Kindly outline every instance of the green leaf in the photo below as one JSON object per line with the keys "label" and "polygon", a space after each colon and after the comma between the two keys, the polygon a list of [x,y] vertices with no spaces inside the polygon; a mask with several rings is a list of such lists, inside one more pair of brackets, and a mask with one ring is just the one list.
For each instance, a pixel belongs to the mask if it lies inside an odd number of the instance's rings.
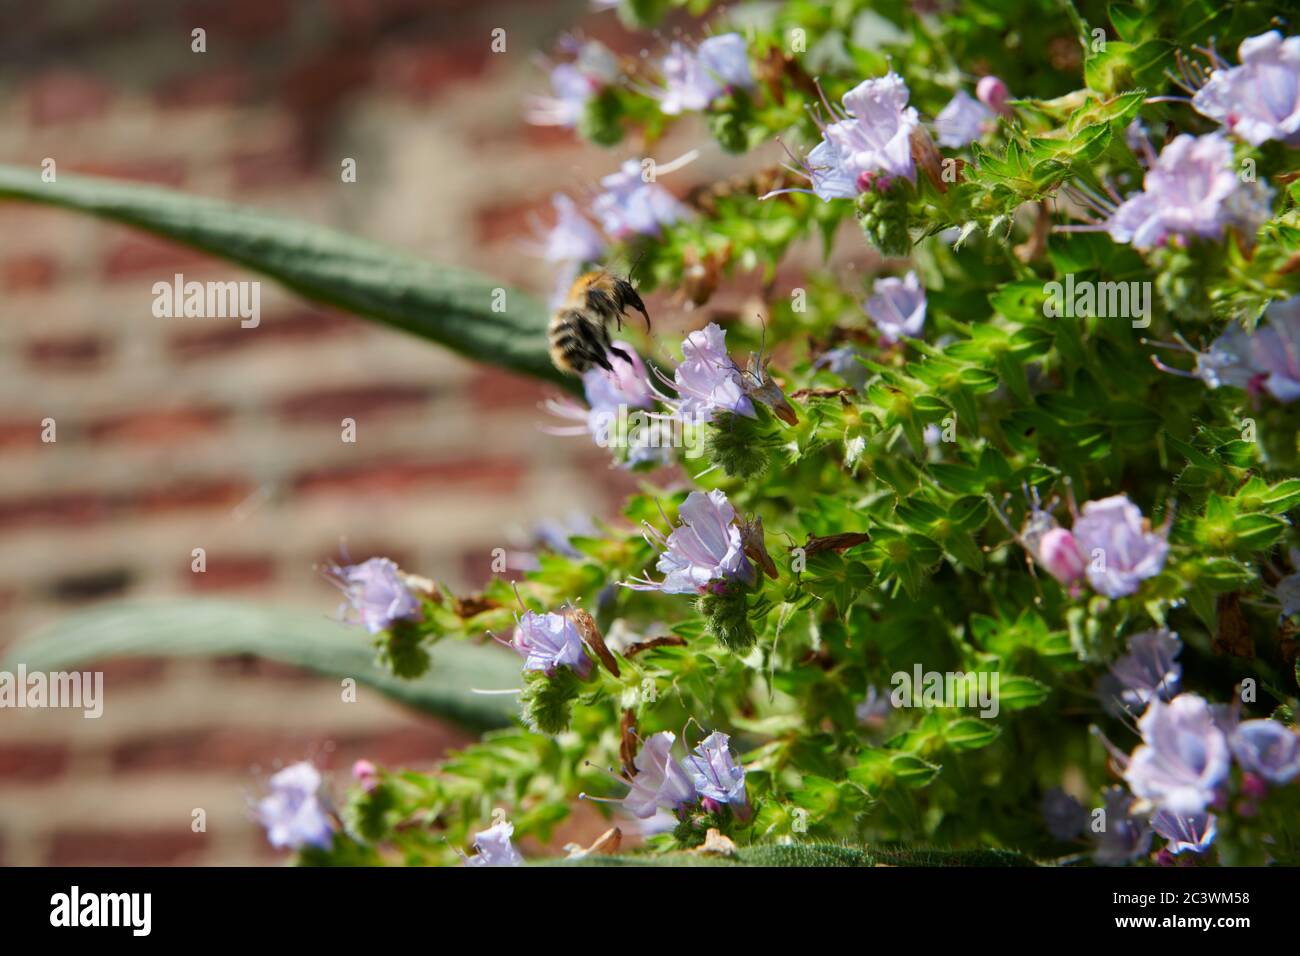
{"label": "green leaf", "polygon": [[3,666],[12,671],[20,662],[30,671],[70,670],[113,658],[141,656],[217,656],[249,654],[340,678],[350,677],[412,707],[481,729],[507,725],[517,708],[514,696],[472,694],[471,688],[500,689],[520,686],[519,660],[493,647],[444,642],[433,648],[431,669],[419,680],[400,680],[376,664],[367,633],[312,613],[219,600],[189,599],[160,602],[128,602],[102,605],[66,617],[47,628],[10,646]]}
{"label": "green leaf", "polygon": [[948,723],[943,732],[943,738],[947,745],[955,750],[972,750],[982,748],[992,743],[1000,735],[1000,728],[976,718],[960,718]]}
{"label": "green leaf", "polygon": [[1033,707],[1042,703],[1050,694],[1050,689],[1047,685],[1028,677],[1013,676],[1000,678],[997,696],[1000,707],[1004,709],[1017,710]]}
{"label": "green leaf", "polygon": [[574,387],[576,380],[564,377],[550,364],[545,333],[549,318],[546,308],[532,297],[468,270],[436,265],[373,242],[310,223],[224,202],[155,187],[124,183],[104,178],[61,174],[56,182],[43,182],[38,171],[0,164],[0,197],[45,203],[133,226],[267,275],[309,299],[391,325],[439,343],[471,359]]}

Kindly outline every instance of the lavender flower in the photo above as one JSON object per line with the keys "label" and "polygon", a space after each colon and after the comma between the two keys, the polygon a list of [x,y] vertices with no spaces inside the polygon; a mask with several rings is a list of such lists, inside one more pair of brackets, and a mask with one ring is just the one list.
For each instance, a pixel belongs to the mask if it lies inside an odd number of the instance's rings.
{"label": "lavender flower", "polygon": [[693,753],[685,759],[685,768],[691,776],[695,790],[701,798],[730,806],[742,820],[750,814],[745,786],[745,772],[743,766],[733,758],[729,745],[728,735],[715,731],[698,744]]}
{"label": "lavender flower", "polygon": [[1152,815],[1151,824],[1156,833],[1168,841],[1166,848],[1169,852],[1175,855],[1188,851],[1198,854],[1206,852],[1217,836],[1216,817],[1212,814],[1203,813],[1184,815],[1160,810]]}
{"label": "lavender flower", "polygon": [[671,749],[676,737],[670,732],[659,732],[646,740],[634,761],[635,773],[631,781],[631,790],[623,801],[624,808],[640,819],[652,818],[659,809],[674,811],[698,799],[695,784],[685,769],[671,756]]}
{"label": "lavender flower", "polygon": [[1225,205],[1240,185],[1233,165],[1232,146],[1222,135],[1214,134],[1198,137],[1184,134],[1177,137],[1163,149],[1154,166],[1145,174],[1143,191],[1129,197],[1106,221],[1106,230],[1116,242],[1129,243],[1142,250],[1160,244],[1170,235],[1216,237],[1221,235],[1230,215]]}
{"label": "lavender flower", "polygon": [[729,88],[750,89],[754,84],[744,38],[735,32],[705,39],[695,51],[675,41],[661,65],[667,88],[653,93],[659,100],[663,114],[674,115],[687,111],[704,110]]}
{"label": "lavender flower", "polygon": [[1184,815],[1203,813],[1215,797],[1216,788],[1226,779],[1231,764],[1227,738],[1215,723],[1213,712],[1205,700],[1196,695],[1183,693],[1167,704],[1155,697],[1138,723],[1143,741],[1134,752],[1124,773],[1133,793],[1152,802],[1157,808]]}
{"label": "lavender flower", "polygon": [[888,343],[896,342],[900,337],[919,337],[925,322],[927,304],[925,292],[914,271],[909,271],[904,278],[890,277],[874,280],[873,295],[864,302],[864,310],[880,332],[883,340]]}
{"label": "lavender flower", "polygon": [[332,844],[333,834],[329,816],[319,796],[322,780],[321,775],[311,763],[304,761],[289,766],[277,772],[269,780],[270,793],[257,803],[255,814],[261,825],[266,828],[268,840],[276,849],[299,849],[309,846],[327,850]]}
{"label": "lavender flower", "polygon": [[836,147],[845,172],[852,175],[859,192],[864,191],[864,173],[883,173],[915,182],[915,168],[912,156],[911,135],[920,123],[916,110],[908,105],[909,91],[902,78],[892,71],[885,76],[863,82],[843,96],[843,117],[823,129],[824,140]]}
{"label": "lavender flower", "polygon": [[827,350],[813,364],[814,369],[825,368],[842,379],[856,390],[860,390],[865,384],[869,372],[860,360],[862,353],[855,346],[847,345]]}
{"label": "lavender flower", "polygon": [[608,235],[618,241],[638,235],[659,237],[664,225],[671,225],[686,217],[687,209],[660,185],[643,180],[641,164],[634,158],[623,163],[619,171],[602,178],[601,184],[604,190],[592,203],[592,211]]}
{"label": "lavender flower", "polygon": [[1164,629],[1144,631],[1131,636],[1128,641],[1128,653],[1109,666],[1114,695],[1125,709],[1133,712],[1142,711],[1152,699],[1168,700],[1177,694],[1181,678],[1181,665],[1175,661],[1183,648],[1176,634]]}
{"label": "lavender flower", "polygon": [[543,614],[527,611],[518,620],[510,646],[525,659],[523,671],[541,671],[552,677],[559,667],[568,667],[584,680],[591,671],[592,663],[588,656],[577,628],[566,616],[551,612]]}
{"label": "lavender flower", "polygon": [[939,145],[954,148],[960,148],[981,138],[996,120],[996,113],[987,106],[960,89],[935,118],[935,129]]}
{"label": "lavender flower", "polygon": [[1041,814],[1049,832],[1058,840],[1071,840],[1083,832],[1087,823],[1087,811],[1079,801],[1060,787],[1054,787],[1044,793],[1040,806]]}
{"label": "lavender flower", "polygon": [[742,372],[726,352],[725,333],[716,323],[709,323],[704,329],[691,332],[682,343],[683,362],[676,367],[673,384],[678,394],[677,401],[668,403],[673,406],[675,416],[685,421],[703,424],[711,422],[717,412],[729,412],[755,418],[754,406],[743,388]]}
{"label": "lavender flower", "polygon": [[1070,586],[1083,577],[1085,572],[1084,562],[1074,535],[1068,530],[1058,527],[1053,527],[1043,532],[1037,543],[1037,548],[1034,554],[1040,565],[1059,582],[1064,585]]}
{"label": "lavender flower", "polygon": [[1094,590],[1109,598],[1123,597],[1135,592],[1143,580],[1159,573],[1163,568],[1168,548],[1164,532],[1153,532],[1137,507],[1122,494],[1084,504],[1080,517],[1074,522],[1073,535],[1080,552],[1087,563],[1086,575]]}
{"label": "lavender flower", "polygon": [[1240,67],[1214,69],[1206,83],[1193,97],[1192,104],[1197,111],[1221,123],[1229,130],[1253,146],[1258,146],[1269,140],[1279,140],[1292,147],[1300,146],[1300,37],[1283,38],[1276,30],[1243,40],[1239,47]]}
{"label": "lavender flower", "polygon": [[618,66],[613,54],[602,44],[591,40],[577,47],[577,56],[574,62],[557,64],[551,68],[549,76],[553,96],[532,96],[526,115],[527,121],[534,125],[574,128],[580,120],[589,100],[605,86],[617,80]]}
{"label": "lavender flower", "polygon": [[1134,798],[1121,787],[1110,787],[1104,793],[1105,824],[1103,831],[1094,834],[1096,844],[1093,855],[1094,861],[1101,865],[1122,865],[1145,855],[1149,850],[1152,837],[1151,829],[1144,819],[1133,814]]}
{"label": "lavender flower", "polygon": [[655,567],[666,576],[661,582],[652,581],[648,577],[627,582],[626,586],[638,590],[656,590],[672,594],[702,594],[716,582],[739,581],[748,584],[754,581],[755,571],[744,552],[741,529],[735,523],[736,511],[720,489],[705,493],[693,491],[679,509],[680,524],[666,537],[646,524],[646,540],[663,549]]}
{"label": "lavender flower", "polygon": [[1246,720],[1237,725],[1229,739],[1232,751],[1243,770],[1253,774],[1274,785],[1286,784],[1300,774],[1300,735],[1279,722],[1271,719]]}
{"label": "lavender flower", "polygon": [[1227,384],[1255,391],[1262,389],[1284,404],[1288,404],[1300,397],[1300,295],[1284,301],[1274,302],[1267,307],[1262,321],[1252,334],[1234,322],[1213,344],[1208,353],[1198,357],[1198,373],[1212,388]]}
{"label": "lavender flower", "polygon": [[883,725],[892,712],[893,706],[889,694],[882,694],[875,685],[868,685],[865,698],[855,706],[855,715],[859,724],[867,727],[878,728]]}
{"label": "lavender flower", "polygon": [[578,264],[598,260],[603,255],[604,245],[597,229],[579,212],[576,203],[568,196],[562,193],[552,195],[552,205],[556,214],[556,223],[545,232],[542,255],[549,264],[566,263]]}
{"label": "lavender flower", "polygon": [[525,862],[511,842],[514,829],[513,825],[504,821],[475,834],[474,845],[477,854],[464,860],[465,865],[474,867],[520,866]]}
{"label": "lavender flower", "polygon": [[420,604],[408,589],[396,564],[387,558],[376,557],[359,564],[330,567],[326,575],[344,592],[346,602],[340,609],[340,616],[353,617],[353,622],[363,624],[369,633],[376,634],[392,626],[395,621],[417,619],[420,614]]}

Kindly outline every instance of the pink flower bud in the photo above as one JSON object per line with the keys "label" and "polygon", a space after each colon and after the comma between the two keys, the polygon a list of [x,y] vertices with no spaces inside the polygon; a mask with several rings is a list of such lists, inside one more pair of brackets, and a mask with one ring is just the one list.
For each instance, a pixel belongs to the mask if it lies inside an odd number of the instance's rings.
{"label": "pink flower bud", "polygon": [[1253,773],[1248,772],[1243,774],[1241,784],[1242,795],[1249,800],[1259,800],[1264,798],[1267,794],[1268,787],[1263,778]]}
{"label": "pink flower bud", "polygon": [[1009,112],[1007,102],[1010,97],[1008,89],[1004,82],[996,76],[988,75],[979,80],[976,89],[977,99],[991,109],[999,113],[1005,114]]}
{"label": "pink flower bud", "polygon": [[1037,557],[1041,565],[1057,580],[1068,586],[1083,577],[1085,570],[1084,560],[1070,531],[1057,527],[1046,531],[1039,541]]}
{"label": "pink flower bud", "polygon": [[351,771],[353,778],[361,784],[363,789],[368,792],[374,788],[378,783],[376,766],[371,761],[364,759],[358,759],[353,765]]}

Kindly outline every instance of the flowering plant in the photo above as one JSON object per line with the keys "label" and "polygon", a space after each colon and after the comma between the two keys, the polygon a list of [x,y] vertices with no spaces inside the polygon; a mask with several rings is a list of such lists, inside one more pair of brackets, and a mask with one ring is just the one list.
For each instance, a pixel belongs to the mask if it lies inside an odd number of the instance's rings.
{"label": "flowering plant", "polygon": [[[372,635],[385,676],[416,682],[436,673],[446,644],[504,644],[517,653],[479,741],[428,773],[359,765],[350,790],[331,802],[311,768],[283,770],[257,810],[277,846],[294,846],[301,862],[513,865],[544,854],[558,825],[575,812],[606,814],[611,832],[566,854],[587,862],[620,851],[649,863],[682,853],[773,863],[773,847],[794,847],[786,862],[1300,863],[1297,633],[1300,380],[1300,37],[1287,36],[1271,4],[998,0],[969,15],[943,2],[744,3],[708,17],[710,3],[624,0],[619,15],[642,26],[679,4],[704,17],[697,36],[627,59],[593,41],[561,43],[547,96],[528,115],[605,147],[621,147],[586,207],[560,196],[543,255],[568,280],[594,261],[630,263],[658,318],[707,305],[720,286],[758,278],[757,314],[617,343],[627,356],[549,403],[574,441],[593,439],[647,481],[614,522],[540,545],[532,571],[461,596],[379,559],[335,569],[358,645]],[[268,223],[261,245],[231,238],[263,221],[207,208],[200,233],[183,234],[152,192],[97,203],[76,183],[46,195],[5,172],[0,192],[117,216],[263,269],[301,290],[518,371],[564,382],[545,360],[545,310],[520,296],[504,315],[487,313],[487,279],[442,284],[413,263],[381,271],[393,293],[364,286],[365,269],[327,269],[320,259],[377,261],[378,251]],[[698,135],[700,150],[751,154],[734,179],[690,192],[647,178],[644,161],[669,129]],[[813,243],[871,268],[867,281],[813,265],[800,252]],[[610,429],[608,414],[629,407],[642,416],[632,429]]]}

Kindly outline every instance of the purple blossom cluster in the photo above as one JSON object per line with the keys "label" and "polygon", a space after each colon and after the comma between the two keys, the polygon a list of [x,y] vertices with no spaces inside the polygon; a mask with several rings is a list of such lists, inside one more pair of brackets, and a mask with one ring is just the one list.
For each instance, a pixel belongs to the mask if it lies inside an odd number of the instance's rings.
{"label": "purple blossom cluster", "polygon": [[570,618],[562,614],[551,612],[541,614],[527,610],[518,620],[509,646],[524,659],[523,671],[540,671],[552,677],[560,667],[568,668],[584,680],[588,677],[593,666],[577,627]]}
{"label": "purple blossom cluster", "polygon": [[702,740],[685,760],[680,762],[671,754],[676,735],[665,731],[653,735],[645,741],[634,761],[634,772],[629,781],[630,791],[621,801],[623,808],[639,819],[651,819],[661,810],[679,816],[697,803],[707,812],[717,812],[728,806],[738,820],[746,820],[750,815],[743,765],[732,754],[728,735],[715,731]]}
{"label": "purple blossom cluster", "polygon": [[1167,527],[1155,530],[1126,495],[1121,494],[1083,504],[1081,512],[1075,516],[1072,530],[1063,529],[1049,513],[1035,507],[1018,537],[1035,562],[1061,583],[1075,591],[1084,580],[1099,594],[1114,599],[1134,594],[1143,580],[1160,574],[1168,553]]}
{"label": "purple blossom cluster", "polygon": [[691,492],[679,509],[680,524],[666,536],[647,524],[645,530],[646,540],[662,550],[655,566],[665,577],[659,582],[646,577],[635,578],[623,585],[636,590],[654,590],[670,594],[698,594],[734,583],[752,584],[757,574],[746,555],[742,532],[736,521],[736,512],[722,490]]}
{"label": "purple blossom cluster", "polygon": [[327,577],[341,589],[346,601],[340,608],[340,617],[363,625],[370,634],[377,634],[391,627],[396,621],[417,620],[421,613],[420,603],[408,587],[397,565],[387,558],[375,557],[361,563],[352,565],[334,565],[327,569]]}
{"label": "purple blossom cluster", "polygon": [[303,761],[287,766],[269,778],[269,793],[256,803],[255,814],[258,821],[266,830],[269,843],[277,849],[329,848],[333,840],[333,828],[327,808],[321,797],[322,778],[318,770],[309,762]]}

